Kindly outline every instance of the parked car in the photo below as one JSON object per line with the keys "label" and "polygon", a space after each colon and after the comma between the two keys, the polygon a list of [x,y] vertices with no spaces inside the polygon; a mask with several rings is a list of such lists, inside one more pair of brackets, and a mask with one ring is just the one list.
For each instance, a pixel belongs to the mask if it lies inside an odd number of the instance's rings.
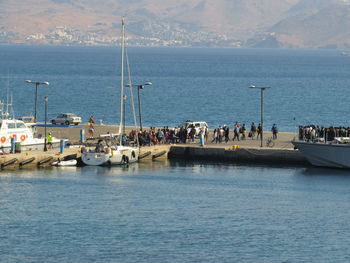
{"label": "parked car", "polygon": [[23,116],[18,119],[21,120],[26,123],[35,123],[35,119],[34,116]]}
{"label": "parked car", "polygon": [[68,113],[63,113],[61,114],[60,114],[55,118],[51,120],[51,123],[54,124],[62,124],[68,125],[72,124],[77,125],[82,122],[82,118],[75,115],[76,114]]}
{"label": "parked car", "polygon": [[187,128],[191,126],[192,127],[193,125],[196,130],[196,136],[202,128],[208,128],[208,124],[206,122],[202,121],[193,121],[187,120],[189,121],[185,121],[183,124],[184,127]]}

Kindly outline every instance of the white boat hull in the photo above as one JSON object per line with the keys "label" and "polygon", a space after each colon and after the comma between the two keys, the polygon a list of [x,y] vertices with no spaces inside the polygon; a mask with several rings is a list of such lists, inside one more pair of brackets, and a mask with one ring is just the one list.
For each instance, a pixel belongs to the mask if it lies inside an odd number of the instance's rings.
{"label": "white boat hull", "polygon": [[[44,146],[45,138],[34,138],[34,134],[33,130],[26,125],[23,121],[14,119],[4,119],[0,121],[0,148],[7,151],[11,150],[11,138],[15,138],[15,141],[21,144],[21,150],[25,151],[36,150],[43,150]],[[60,145],[60,140],[56,138],[52,138],[52,143],[53,147],[57,149]],[[65,140],[66,144],[69,140]]]}
{"label": "white boat hull", "polygon": [[[43,150],[45,144],[43,139],[35,139],[35,141],[31,141],[30,143],[22,143],[21,141],[21,151],[28,151],[39,150]],[[54,141],[53,139],[52,145],[54,149],[59,149],[60,145],[60,140],[56,139]],[[11,150],[11,146],[7,145],[6,146],[2,146],[0,145],[5,151],[9,151]],[[65,140],[65,144],[67,144],[68,140]]]}
{"label": "white boat hull", "polygon": [[52,166],[75,166],[77,165],[77,161],[76,159],[72,159],[72,160],[63,161],[59,161],[52,163]]}
{"label": "white boat hull", "polygon": [[104,153],[99,153],[92,151],[94,152],[87,152],[82,154],[81,158],[82,162],[86,165],[97,166],[107,164],[110,158],[110,154]]}
{"label": "white boat hull", "polygon": [[106,165],[121,165],[133,163],[138,161],[139,151],[139,149],[135,147],[118,146],[117,149],[113,150],[112,149],[110,153],[105,153],[103,152],[101,153],[93,151],[89,152],[83,153],[81,157],[82,161],[85,165],[95,166]]}
{"label": "white boat hull", "polygon": [[312,165],[324,167],[345,168],[350,168],[350,144],[335,144],[315,143],[296,141],[291,143],[303,154]]}

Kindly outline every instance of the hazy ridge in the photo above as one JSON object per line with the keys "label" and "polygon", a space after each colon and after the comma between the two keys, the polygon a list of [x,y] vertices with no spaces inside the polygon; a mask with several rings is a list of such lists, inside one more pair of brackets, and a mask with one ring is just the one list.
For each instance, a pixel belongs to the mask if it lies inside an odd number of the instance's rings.
{"label": "hazy ridge", "polygon": [[206,46],[229,47],[281,47],[304,48],[334,48],[345,49],[350,47],[350,9],[349,0],[208,0],[164,0],[160,1],[138,0],[106,0],[102,1],[94,0],[28,0],[24,2],[20,0],[1,0],[0,5],[0,43],[70,44],[81,45],[115,45],[118,41],[121,16],[126,16],[128,26],[129,44],[134,45],[163,46]]}

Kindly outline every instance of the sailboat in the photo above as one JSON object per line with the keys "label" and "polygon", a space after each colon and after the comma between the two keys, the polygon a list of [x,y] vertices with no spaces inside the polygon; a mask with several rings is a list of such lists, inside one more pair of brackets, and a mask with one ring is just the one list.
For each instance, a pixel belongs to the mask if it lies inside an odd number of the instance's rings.
{"label": "sailboat", "polygon": [[[126,164],[133,163],[138,161],[139,153],[139,148],[138,137],[136,134],[136,146],[127,146],[123,141],[122,127],[125,126],[125,118],[122,117],[125,115],[124,109],[125,97],[124,93],[125,87],[129,87],[130,91],[131,101],[131,106],[133,111],[134,123],[135,128],[137,131],[136,124],[136,119],[132,89],[129,64],[128,58],[125,45],[125,27],[124,18],[122,18],[121,45],[121,83],[120,106],[120,120],[119,131],[117,135],[117,141],[115,141],[113,137],[106,138],[99,140],[95,150],[83,153],[81,158],[83,163],[87,165],[91,165],[95,166],[102,165],[121,165]],[[125,85],[124,80],[124,67],[125,61],[127,66],[128,72],[128,80],[129,84]]]}

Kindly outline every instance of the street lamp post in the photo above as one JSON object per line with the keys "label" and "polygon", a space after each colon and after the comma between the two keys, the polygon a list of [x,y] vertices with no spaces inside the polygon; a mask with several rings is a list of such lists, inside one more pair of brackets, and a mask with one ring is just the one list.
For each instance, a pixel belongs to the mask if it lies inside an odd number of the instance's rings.
{"label": "street lamp post", "polygon": [[36,123],[37,120],[37,112],[38,96],[38,91],[39,85],[49,85],[49,82],[36,82],[31,80],[27,80],[24,82],[29,83],[35,84],[36,88],[35,93],[35,102],[34,117]]}
{"label": "street lamp post", "polygon": [[261,130],[260,137],[261,143],[260,147],[263,147],[263,129],[264,125],[263,127],[264,113],[264,98],[263,94],[264,90],[271,88],[272,87],[261,87],[251,86],[248,88],[255,88],[260,89],[261,93],[260,109],[261,117]]}
{"label": "street lamp post", "polygon": [[45,105],[45,132],[44,147],[44,151],[47,151],[47,122],[48,106],[48,97],[46,96],[44,97]]}
{"label": "street lamp post", "polygon": [[[146,83],[136,85],[132,85],[131,86],[135,87],[137,87],[138,93],[138,103],[139,117],[140,127],[140,131],[142,131],[142,121],[141,104],[140,93],[140,89],[142,89],[146,86],[148,86],[152,85],[152,82],[144,82]],[[130,85],[126,85],[127,87],[131,87],[130,86]]]}

